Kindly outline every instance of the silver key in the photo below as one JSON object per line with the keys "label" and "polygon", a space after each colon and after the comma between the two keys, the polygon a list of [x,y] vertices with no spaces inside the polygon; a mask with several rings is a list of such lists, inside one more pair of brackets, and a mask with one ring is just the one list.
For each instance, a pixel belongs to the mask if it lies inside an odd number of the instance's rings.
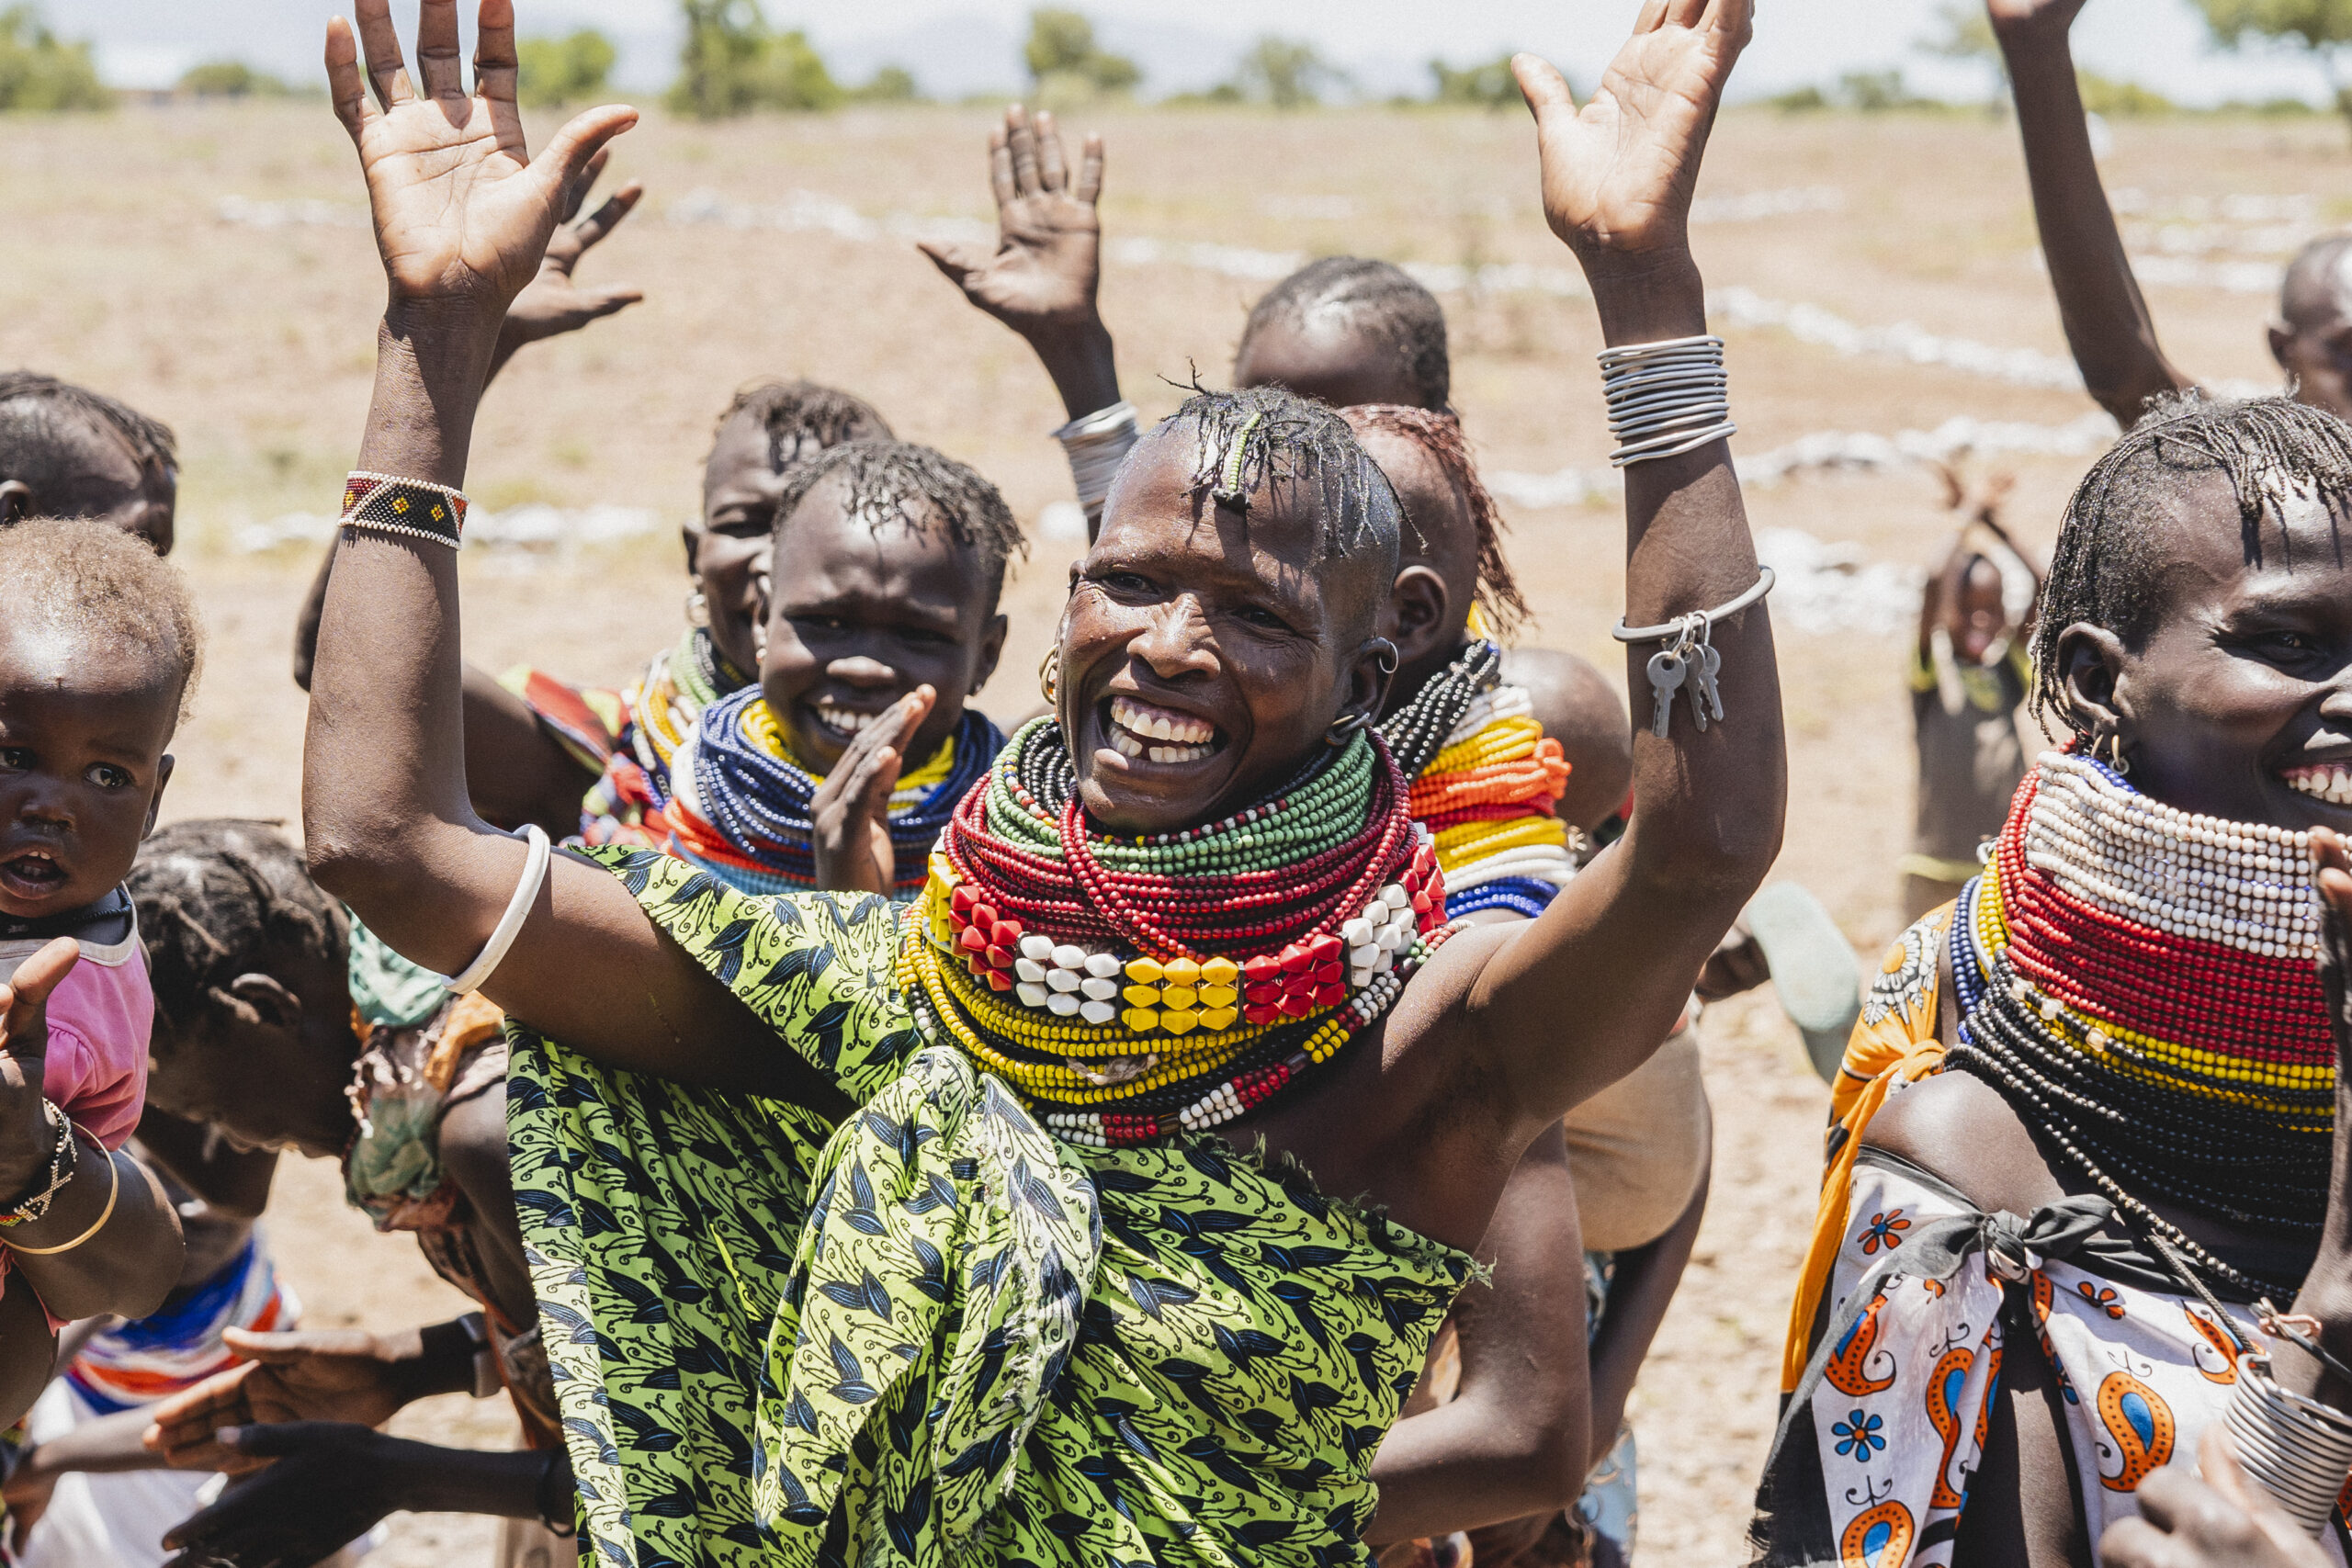
{"label": "silver key", "polygon": [[1709,716],[1720,721],[1724,712],[1716,681],[1722,656],[1706,642],[1697,648],[1691,701],[1702,731],[1705,728]]}
{"label": "silver key", "polygon": [[1654,736],[1664,739],[1668,732],[1674,695],[1686,680],[1686,660],[1673,650],[1663,649],[1647,662],[1646,672],[1654,693],[1654,713],[1652,729]]}

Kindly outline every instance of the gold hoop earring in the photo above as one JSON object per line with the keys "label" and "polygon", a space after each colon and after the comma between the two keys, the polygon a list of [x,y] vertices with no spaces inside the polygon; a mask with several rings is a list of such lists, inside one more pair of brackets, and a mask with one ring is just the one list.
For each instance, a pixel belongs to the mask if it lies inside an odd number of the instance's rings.
{"label": "gold hoop earring", "polygon": [[[2119,776],[2128,776],[2131,771],[2130,761],[2124,756],[2119,729],[2109,733],[2106,738],[2109,752],[2109,764]],[[2096,759],[2097,750],[2095,745],[2094,755]]]}
{"label": "gold hoop earring", "polygon": [[1059,665],[1058,645],[1049,649],[1041,662],[1038,671],[1040,692],[1049,705],[1057,701]]}

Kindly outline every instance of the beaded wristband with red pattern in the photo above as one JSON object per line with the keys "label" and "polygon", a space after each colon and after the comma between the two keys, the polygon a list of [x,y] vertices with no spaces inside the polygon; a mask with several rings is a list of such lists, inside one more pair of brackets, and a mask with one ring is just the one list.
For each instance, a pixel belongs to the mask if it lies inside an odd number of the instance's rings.
{"label": "beaded wristband with red pattern", "polygon": [[364,471],[354,471],[347,479],[340,521],[344,526],[424,538],[456,548],[460,545],[469,500],[456,489],[418,480]]}

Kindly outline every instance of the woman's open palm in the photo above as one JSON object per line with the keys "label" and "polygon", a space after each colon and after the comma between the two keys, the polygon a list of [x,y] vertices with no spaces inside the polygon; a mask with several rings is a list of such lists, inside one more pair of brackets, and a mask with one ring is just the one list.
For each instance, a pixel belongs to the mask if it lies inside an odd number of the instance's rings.
{"label": "woman's open palm", "polygon": [[481,0],[474,92],[468,94],[460,54],[458,0],[420,0],[415,76],[407,72],[389,0],[356,0],[357,37],[339,17],[329,24],[325,53],[334,111],[352,136],[367,179],[377,237],[396,302],[469,304],[503,316],[508,303],[533,279],[573,181],[599,149],[635,122],[635,111],[617,106],[589,110],[567,123],[536,162],[527,153],[515,97],[517,67],[513,0]]}
{"label": "woman's open palm", "polygon": [[1729,73],[1751,34],[1752,0],[1647,0],[1630,39],[1612,61],[1590,101],[1578,109],[1558,71],[1532,55],[1515,56],[1513,73],[1537,119],[1544,205],[1552,229],[1588,263],[1614,255],[1629,258],[1680,248],[1705,142]]}

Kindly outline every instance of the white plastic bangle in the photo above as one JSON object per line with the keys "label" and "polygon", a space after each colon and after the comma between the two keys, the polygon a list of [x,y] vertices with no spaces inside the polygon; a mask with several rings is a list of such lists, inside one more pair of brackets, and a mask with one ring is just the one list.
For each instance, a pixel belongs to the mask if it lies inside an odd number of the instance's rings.
{"label": "white plastic bangle", "polygon": [[445,989],[454,996],[470,994],[488,979],[506,955],[525,922],[545,880],[551,854],[551,842],[544,830],[533,823],[523,829],[529,844],[526,866],[510,902],[479,955],[461,973],[444,980]]}

